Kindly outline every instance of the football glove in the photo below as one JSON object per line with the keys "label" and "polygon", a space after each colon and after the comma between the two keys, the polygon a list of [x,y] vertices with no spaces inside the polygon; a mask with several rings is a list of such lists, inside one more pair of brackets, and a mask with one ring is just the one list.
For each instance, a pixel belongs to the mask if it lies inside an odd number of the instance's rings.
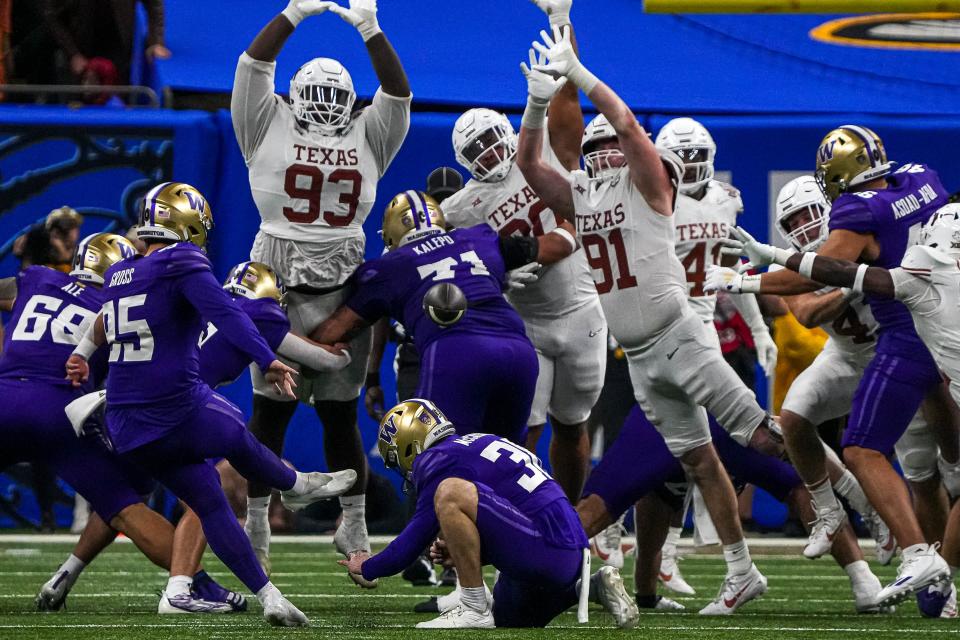
{"label": "football glove", "polygon": [[528,94],[532,102],[537,105],[546,106],[557,92],[566,84],[567,78],[563,76],[556,76],[540,71],[533,70],[535,66],[545,64],[547,59],[542,55],[538,57],[534,49],[529,49],[529,66],[525,63],[520,63],[520,68],[527,82]]}
{"label": "football glove", "polygon": [[537,271],[543,266],[538,263],[534,262],[507,272],[506,277],[506,281],[507,289],[511,291],[523,290],[527,286],[536,282],[539,278]]}
{"label": "football glove", "polygon": [[288,6],[281,12],[291,23],[295,28],[305,18],[309,16],[319,15],[330,9],[331,2],[316,0],[290,0]]}
{"label": "football glove", "polygon": [[769,377],[773,375],[777,363],[778,349],[768,331],[765,330],[752,333],[758,361],[766,376]]}
{"label": "football glove", "polygon": [[561,75],[566,77],[585,93],[589,94],[599,81],[594,75],[585,68],[578,58],[571,42],[571,26],[554,27],[552,36],[542,29],[540,33],[543,43],[535,40],[532,44],[533,48],[548,59],[549,64],[536,64],[533,69],[554,75]]}
{"label": "football glove", "polygon": [[737,294],[742,293],[759,293],[760,285],[760,275],[744,275],[730,268],[712,265],[707,268],[704,284],[704,290],[708,292],[721,291]]}
{"label": "football glove", "polygon": [[329,10],[336,14],[357,29],[365,42],[381,32],[377,18],[377,5],[376,0],[349,0],[349,9],[336,3],[330,2]]}
{"label": "football glove", "polygon": [[569,16],[573,0],[531,0],[534,4],[544,12],[548,17],[550,25],[555,26],[570,24],[570,18]]}
{"label": "football glove", "polygon": [[721,254],[728,255],[743,255],[748,258],[748,262],[740,267],[740,271],[746,271],[752,268],[774,264],[785,265],[786,260],[794,253],[788,250],[761,243],[754,238],[745,230],[739,226],[731,228],[731,237],[721,241]]}

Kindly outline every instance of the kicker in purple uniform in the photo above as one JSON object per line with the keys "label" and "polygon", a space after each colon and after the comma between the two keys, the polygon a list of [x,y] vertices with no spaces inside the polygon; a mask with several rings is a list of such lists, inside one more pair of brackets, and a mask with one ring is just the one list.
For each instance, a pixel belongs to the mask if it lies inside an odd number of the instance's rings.
{"label": "kicker in purple uniform", "polygon": [[[503,296],[507,271],[535,261],[538,249],[537,239],[522,237],[501,238],[486,225],[446,232],[442,212],[434,200],[421,192],[407,191],[394,198],[384,214],[383,237],[389,253],[361,265],[350,279],[355,289],[343,306],[310,336],[319,343],[332,344],[340,341],[354,328],[372,324],[385,315],[398,320],[412,336],[420,354],[421,370],[417,396],[434,401],[451,419],[459,433],[492,432],[522,443],[538,374],[538,359],[520,318]],[[423,297],[433,285],[446,282],[455,284],[467,298],[469,308],[460,320],[449,326],[436,325],[423,310]]]}

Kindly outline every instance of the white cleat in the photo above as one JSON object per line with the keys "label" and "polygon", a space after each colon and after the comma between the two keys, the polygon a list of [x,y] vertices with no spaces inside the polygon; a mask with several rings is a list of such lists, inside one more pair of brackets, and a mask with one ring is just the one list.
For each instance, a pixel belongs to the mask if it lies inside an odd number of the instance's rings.
{"label": "white cleat", "polygon": [[296,607],[282,596],[264,605],[263,612],[264,619],[273,626],[284,627],[300,627],[309,626],[309,619]]}
{"label": "white cleat", "polygon": [[669,548],[665,545],[661,553],[661,563],[658,578],[664,587],[675,593],[683,595],[696,595],[695,589],[687,583],[680,570],[678,563],[678,558],[676,552],[676,547],[671,546]]}
{"label": "white cleat", "polygon": [[[348,524],[343,519],[334,536],[334,543],[337,550],[349,560],[355,555],[361,553],[370,554],[370,545],[365,520]],[[363,588],[372,589],[377,587],[378,580],[367,580],[360,574],[347,572],[354,583]]]}
{"label": "white cleat", "polygon": [[665,611],[681,611],[685,610],[685,606],[678,602],[667,597],[660,597],[655,606],[654,605],[654,610]]}
{"label": "white cleat", "polygon": [[472,628],[496,628],[491,608],[487,607],[485,611],[479,612],[460,604],[432,620],[416,624],[416,628],[427,629]]}
{"label": "white cleat", "polygon": [[618,628],[632,628],[636,626],[639,620],[639,611],[635,602],[626,592],[618,569],[611,566],[603,566],[591,577],[590,584],[591,594],[615,619]]}
{"label": "white cleat", "polygon": [[951,585],[951,591],[947,601],[941,613],[940,618],[946,618],[950,619],[958,617],[957,594],[957,590],[955,586]]}
{"label": "white cleat", "polygon": [[861,614],[892,613],[891,608],[882,608],[876,603],[877,595],[883,587],[879,580],[875,575],[871,574],[869,579],[862,581],[858,584],[853,586],[853,591],[856,613]]}
{"label": "white cleat", "polygon": [[620,569],[624,567],[624,555],[622,549],[622,537],[625,532],[625,529],[620,521],[616,521],[595,536],[591,541],[591,546],[593,551],[605,565]]}
{"label": "white cleat", "polygon": [[846,520],[846,513],[838,506],[832,506],[821,509],[817,509],[815,504],[816,518],[813,522],[807,545],[803,550],[804,557],[811,559],[816,559],[830,552],[834,539]]}
{"label": "white cleat", "polygon": [[921,548],[910,552],[903,551],[896,580],[882,589],[877,595],[877,604],[881,606],[891,606],[907,599],[915,593],[928,586],[947,579],[950,575],[950,570],[947,563],[937,551],[939,544],[933,545],[915,545]]}
{"label": "white cleat", "polygon": [[756,566],[752,565],[749,571],[745,573],[726,577],[716,598],[699,611],[699,615],[730,615],[746,603],[763,595],[767,590],[767,578],[759,572]]}
{"label": "white cleat", "polygon": [[221,614],[234,613],[234,609],[228,602],[216,602],[195,598],[190,594],[179,594],[168,596],[166,592],[162,592],[158,606],[158,614],[162,615],[179,614]]}
{"label": "white cleat", "polygon": [[306,490],[301,493],[295,493],[292,489],[281,492],[282,504],[288,509],[294,511],[300,510],[315,502],[339,496],[351,488],[356,481],[357,477],[356,471],[351,469],[344,470],[330,473],[316,472],[307,473]]}
{"label": "white cleat", "polygon": [[39,611],[57,611],[64,607],[67,596],[72,586],[72,582],[69,578],[69,572],[62,570],[55,573],[41,588],[35,599],[35,603]]}
{"label": "white cleat", "polygon": [[868,513],[862,513],[861,515],[865,524],[876,543],[875,554],[877,562],[884,566],[889,565],[895,555],[897,547],[896,541],[886,524],[875,510],[872,510]]}

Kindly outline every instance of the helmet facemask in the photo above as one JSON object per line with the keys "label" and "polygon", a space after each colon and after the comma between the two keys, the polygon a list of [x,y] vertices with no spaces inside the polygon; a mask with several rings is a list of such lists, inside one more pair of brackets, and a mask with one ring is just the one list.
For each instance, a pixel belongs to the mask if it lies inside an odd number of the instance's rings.
{"label": "helmet facemask", "polygon": [[821,203],[805,203],[798,207],[784,213],[780,221],[781,233],[798,252],[816,251],[825,241],[828,233],[828,217],[826,207]]}
{"label": "helmet facemask", "polygon": [[714,149],[707,147],[683,147],[670,149],[682,160],[684,167],[684,174],[678,189],[683,193],[689,194],[697,191],[707,184],[714,176]]}
{"label": "helmet facemask", "polygon": [[330,135],[345,127],[349,123],[355,98],[355,94],[342,88],[313,84],[298,85],[292,94],[294,112],[297,119],[309,129],[315,129],[325,134]]}
{"label": "helmet facemask", "polygon": [[591,181],[602,181],[616,173],[625,165],[625,157],[620,149],[615,147],[597,148],[605,140],[597,140],[591,142],[586,148],[583,155],[585,168]]}
{"label": "helmet facemask", "polygon": [[458,154],[475,179],[486,182],[496,182],[504,179],[512,167],[517,151],[517,139],[514,133],[501,124],[496,124],[482,132],[458,150]]}

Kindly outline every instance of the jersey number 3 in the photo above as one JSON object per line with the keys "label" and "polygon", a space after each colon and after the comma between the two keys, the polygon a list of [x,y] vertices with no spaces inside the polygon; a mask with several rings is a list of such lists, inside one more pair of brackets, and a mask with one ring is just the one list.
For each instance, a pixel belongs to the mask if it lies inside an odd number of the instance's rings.
{"label": "jersey number 3", "polygon": [[283,208],[283,216],[292,223],[311,224],[321,217],[321,198],[324,180],[330,183],[351,182],[351,190],[340,193],[339,203],[347,206],[347,211],[344,215],[331,210],[322,213],[324,221],[331,227],[340,227],[349,225],[353,221],[358,208],[362,182],[362,175],[356,169],[336,169],[327,176],[315,165],[293,164],[285,170],[284,191],[290,198],[306,200],[308,207],[306,212],[297,211],[288,206]]}

